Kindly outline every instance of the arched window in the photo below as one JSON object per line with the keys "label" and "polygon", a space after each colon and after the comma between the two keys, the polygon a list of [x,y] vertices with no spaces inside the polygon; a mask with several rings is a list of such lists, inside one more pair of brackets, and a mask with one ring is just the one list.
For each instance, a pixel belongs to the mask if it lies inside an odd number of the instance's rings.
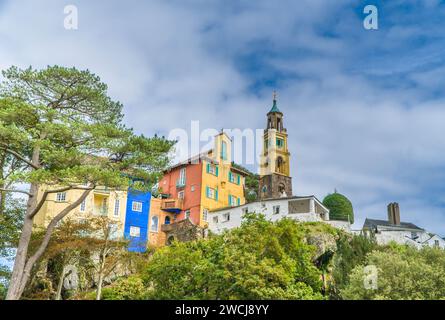
{"label": "arched window", "polygon": [[154,232],[157,232],[158,230],[159,219],[158,216],[153,216],[151,220],[151,226],[150,230]]}
{"label": "arched window", "polygon": [[165,225],[169,225],[171,222],[171,221],[169,216],[166,216],[165,219]]}
{"label": "arched window", "polygon": [[282,157],[278,157],[276,163],[276,172],[280,173],[284,173],[284,162]]}

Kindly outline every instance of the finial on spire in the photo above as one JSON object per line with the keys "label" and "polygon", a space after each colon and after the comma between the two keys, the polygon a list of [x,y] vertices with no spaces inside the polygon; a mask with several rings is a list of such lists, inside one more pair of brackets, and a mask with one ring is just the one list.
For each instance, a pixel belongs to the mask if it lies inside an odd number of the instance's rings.
{"label": "finial on spire", "polygon": [[275,89],[273,92],[273,101],[276,102],[277,98],[277,93]]}

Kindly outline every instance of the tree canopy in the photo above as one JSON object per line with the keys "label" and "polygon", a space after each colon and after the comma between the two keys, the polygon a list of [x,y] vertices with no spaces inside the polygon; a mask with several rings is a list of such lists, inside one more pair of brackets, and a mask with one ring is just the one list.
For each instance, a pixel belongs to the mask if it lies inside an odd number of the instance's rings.
{"label": "tree canopy", "polygon": [[317,250],[314,246],[307,243],[305,236],[313,229],[321,228],[335,234],[327,225],[300,224],[292,220],[285,219],[274,223],[267,221],[261,216],[251,215],[241,227],[211,238],[188,243],[175,243],[170,247],[159,249],[148,263],[143,273],[144,283],[150,288],[148,296],[153,299],[323,299],[322,290],[321,272],[315,264]]}
{"label": "tree canopy", "polygon": [[336,192],[326,196],[323,201],[323,205],[327,207],[330,211],[330,219],[333,220],[349,221],[352,225],[354,222],[354,213],[352,204],[350,200],[342,194]]}
{"label": "tree canopy", "polygon": [[[342,299],[359,300],[445,300],[445,251],[441,249],[426,247],[420,250],[413,247],[397,245],[388,246],[385,250],[376,250],[371,252],[367,257],[365,263],[357,266],[353,269],[350,275],[350,282],[341,292]],[[373,266],[376,270],[375,287],[371,288],[365,288],[364,281],[369,274],[366,272],[366,266]]]}
{"label": "tree canopy", "polygon": [[[82,71],[72,68],[51,66],[42,70],[11,68],[3,72],[4,80],[0,84],[0,153],[11,157],[20,163],[13,172],[8,173],[8,181],[2,176],[0,182],[0,191],[9,193],[18,192],[28,196],[27,207],[8,293],[8,299],[18,299],[22,294],[34,264],[44,252],[54,228],[63,218],[81,203],[96,186],[103,186],[113,189],[126,189],[134,178],[145,181],[145,184],[135,184],[134,188],[149,188],[169,163],[169,152],[174,143],[158,136],[148,138],[142,135],[137,135],[123,124],[122,104],[108,97],[108,86],[101,81],[99,77],[87,70]],[[83,190],[80,197],[60,212],[55,215],[48,225],[46,234],[39,249],[34,255],[28,258],[27,254],[34,218],[50,194],[74,189]],[[23,185],[30,185],[29,190],[17,188]],[[44,193],[38,198],[38,193],[43,187]]]}

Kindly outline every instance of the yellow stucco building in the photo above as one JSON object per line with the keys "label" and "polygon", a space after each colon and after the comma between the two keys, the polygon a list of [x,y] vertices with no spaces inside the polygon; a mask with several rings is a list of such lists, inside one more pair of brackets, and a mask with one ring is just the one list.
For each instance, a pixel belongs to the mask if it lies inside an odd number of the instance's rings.
{"label": "yellow stucco building", "polygon": [[[105,216],[116,223],[117,228],[116,233],[116,237],[123,237],[124,233],[126,207],[127,201],[127,192],[107,189],[108,188],[98,187],[92,191],[80,205],[66,216],[66,218],[71,218],[80,220],[89,218],[95,216]],[[50,221],[60,212],[81,197],[83,190],[68,190],[70,191],[49,194],[46,200],[34,219],[34,223],[37,228],[47,226]],[[39,201],[44,193],[46,187],[41,187],[37,197]]]}

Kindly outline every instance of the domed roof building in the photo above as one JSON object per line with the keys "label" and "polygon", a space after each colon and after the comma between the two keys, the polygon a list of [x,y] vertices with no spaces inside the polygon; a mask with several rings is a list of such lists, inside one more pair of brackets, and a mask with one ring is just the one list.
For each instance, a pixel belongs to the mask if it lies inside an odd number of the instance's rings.
{"label": "domed roof building", "polygon": [[326,196],[323,201],[323,205],[329,209],[330,211],[329,215],[331,220],[347,221],[352,224],[354,223],[354,216],[353,207],[351,201],[345,196],[335,191],[334,193]]}

